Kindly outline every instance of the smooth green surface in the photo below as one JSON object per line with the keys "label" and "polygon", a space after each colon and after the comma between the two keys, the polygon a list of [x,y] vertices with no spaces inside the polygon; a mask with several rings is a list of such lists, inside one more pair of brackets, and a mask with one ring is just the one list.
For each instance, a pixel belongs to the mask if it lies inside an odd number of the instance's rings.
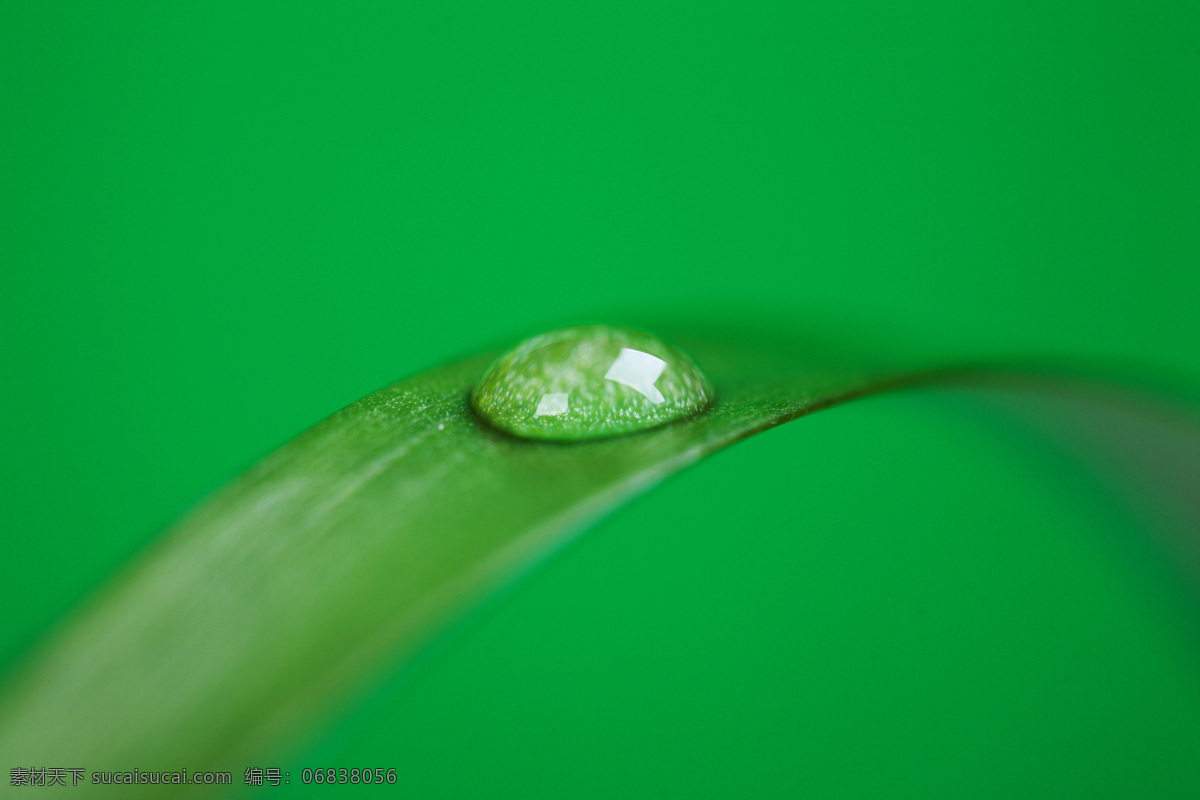
{"label": "smooth green surface", "polygon": [[0,690],[0,752],[22,764],[48,760],[108,764],[139,762],[154,770],[170,769],[190,758],[202,763],[243,763],[284,752],[303,737],[318,736],[330,717],[413,651],[448,618],[622,504],[699,458],[757,432],[897,381],[887,368],[859,366],[853,359],[794,344],[776,349],[724,340],[691,339],[720,389],[720,400],[704,413],[653,429],[597,441],[541,442],[504,435],[472,413],[468,395],[497,354],[485,353],[398,382],[346,407],[267,457],[165,532],[160,541],[119,572],[16,669]]}
{"label": "smooth green surface", "polygon": [[[16,0],[0,5],[0,449],[1,661],[8,664],[61,613],[203,495],[331,411],[400,377],[549,328],[593,319],[644,326],[664,307],[715,323],[734,315],[823,330],[870,329],[889,345],[941,356],[1052,354],[1134,362],[1194,388],[1200,384],[1200,225],[1199,7],[1190,2],[974,6],[952,3],[607,4],[588,9],[556,4],[255,4],[51,4]],[[763,477],[740,469],[721,480],[730,497],[754,489]],[[918,447],[904,464],[918,476],[938,456]],[[700,742],[705,732],[677,725],[663,735]],[[743,561],[736,576],[750,582],[767,565]],[[763,703],[773,690],[749,680],[744,691]],[[915,520],[892,529],[901,540],[923,530]],[[1018,582],[1028,565],[1005,562],[1005,575]],[[1148,727],[1145,741],[1170,747],[1168,736]],[[963,641],[982,648],[991,634],[974,630]],[[663,574],[664,591],[692,591]],[[486,686],[486,667],[461,679]],[[438,720],[409,717],[415,731]],[[933,677],[913,692],[937,691]]]}
{"label": "smooth green surface", "polygon": [[486,421],[500,429],[525,438],[564,441],[581,441],[644,430],[697,414],[712,405],[715,391],[704,373],[687,354],[654,334],[606,325],[584,325],[543,333],[515,345],[492,362],[471,392],[472,408]]}
{"label": "smooth green surface", "polygon": [[0,651],[8,661],[60,612],[202,495],[331,411],[401,376],[562,324],[591,320],[647,324],[631,307],[689,309],[708,318],[771,309],[784,319],[833,320],[975,357],[985,352],[1079,354],[1139,361],[1199,383],[1200,147],[1200,60],[1194,34],[1200,12],[1192,2],[1031,5],[964,8],[960,3],[751,3],[734,6],[611,4],[589,9],[534,3],[499,6],[278,4],[46,4],[16,0],[0,7],[0,297],[4,368],[3,414],[5,562],[20,564],[0,587]]}

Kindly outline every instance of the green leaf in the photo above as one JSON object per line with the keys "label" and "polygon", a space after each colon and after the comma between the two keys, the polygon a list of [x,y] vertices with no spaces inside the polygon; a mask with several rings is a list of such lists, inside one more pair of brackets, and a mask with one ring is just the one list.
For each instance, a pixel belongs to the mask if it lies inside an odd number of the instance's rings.
{"label": "green leaf", "polygon": [[531,565],[616,506],[706,455],[749,435],[868,392],[955,373],[870,361],[825,345],[726,333],[678,338],[712,379],[718,397],[712,408],[699,416],[640,433],[597,441],[564,443],[516,439],[479,421],[469,408],[468,394],[496,353],[486,353],[398,382],[345,408],[286,445],[188,515],[62,626],[12,677],[0,702],[0,750],[14,763],[84,763],[98,767],[180,768],[181,764],[230,769],[286,747],[324,720],[416,648],[455,613]]}
{"label": "green leaf", "polygon": [[745,436],[898,380],[894,370],[863,367],[855,358],[798,347],[692,339],[684,341],[713,380],[719,397],[711,410],[694,418],[642,433],[587,443],[534,442],[508,436],[479,421],[468,407],[468,393],[495,354],[486,353],[398,382],[345,408],[277,451],[182,520],[68,621],[16,674],[0,703],[0,749],[13,763],[78,762],[101,765],[233,764],[277,748],[319,721],[463,606],[561,544],[610,509],[698,459]]}

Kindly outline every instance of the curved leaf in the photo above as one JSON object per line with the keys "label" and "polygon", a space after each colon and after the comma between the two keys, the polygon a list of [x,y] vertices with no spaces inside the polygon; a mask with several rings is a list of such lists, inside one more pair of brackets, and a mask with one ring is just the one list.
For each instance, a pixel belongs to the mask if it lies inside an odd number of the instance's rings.
{"label": "curved leaf", "polygon": [[16,675],[0,703],[0,748],[14,763],[54,761],[177,767],[181,764],[233,764],[277,746],[315,721],[470,599],[562,542],[600,514],[714,450],[768,427],[899,380],[896,370],[861,367],[852,358],[760,344],[743,346],[686,340],[717,386],[718,401],[707,413],[660,429],[596,442],[564,444],[519,440],[477,421],[468,407],[467,394],[494,354],[483,354],[401,381],[350,405],[280,449],[186,517],[74,616]]}
{"label": "curved leaf", "polygon": [[292,741],[405,654],[457,610],[547,553],[607,511],[716,449],[806,413],[897,384],[956,374],[869,364],[849,354],[779,340],[749,341],[744,337],[681,338],[713,380],[719,397],[710,412],[638,435],[570,444],[516,439],[479,422],[468,407],[468,392],[495,354],[484,353],[397,383],[348,406],[279,450],[192,512],[62,626],[10,681],[0,704],[0,749],[15,763],[84,762],[99,768],[200,766],[233,770]]}

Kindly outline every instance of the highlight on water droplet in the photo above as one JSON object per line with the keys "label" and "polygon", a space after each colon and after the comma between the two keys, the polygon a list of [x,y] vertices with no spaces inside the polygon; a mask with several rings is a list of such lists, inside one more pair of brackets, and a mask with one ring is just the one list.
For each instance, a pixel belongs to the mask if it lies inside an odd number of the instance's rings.
{"label": "highlight on water droplet", "polygon": [[527,339],[496,359],[473,391],[471,401],[477,414],[496,427],[520,437],[555,440],[577,440],[597,438],[642,430],[697,414],[712,404],[713,388],[693,360],[680,349],[649,333],[608,325],[585,325],[556,330]]}

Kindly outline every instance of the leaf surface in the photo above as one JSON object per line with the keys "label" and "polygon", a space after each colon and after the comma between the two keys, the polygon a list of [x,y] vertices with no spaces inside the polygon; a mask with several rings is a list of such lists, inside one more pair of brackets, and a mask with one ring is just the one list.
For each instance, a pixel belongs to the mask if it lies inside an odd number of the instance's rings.
{"label": "leaf surface", "polygon": [[899,370],[864,367],[854,358],[778,342],[743,343],[683,338],[715,383],[719,398],[709,412],[644,433],[591,442],[561,443],[524,440],[499,432],[474,417],[467,395],[495,354],[481,354],[396,383],[347,407],[287,444],[189,514],[65,623],[10,681],[0,705],[0,749],[15,763],[55,761],[176,768],[181,764],[236,764],[273,749],[322,719],[365,682],[413,649],[455,611],[543,556],[615,506],[718,448],[789,419],[901,380]]}

